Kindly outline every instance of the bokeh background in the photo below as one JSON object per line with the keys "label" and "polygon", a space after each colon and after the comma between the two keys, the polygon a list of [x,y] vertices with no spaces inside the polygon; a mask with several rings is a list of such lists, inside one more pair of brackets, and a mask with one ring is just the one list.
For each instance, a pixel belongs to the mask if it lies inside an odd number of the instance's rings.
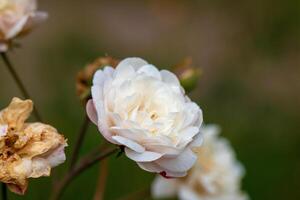
{"label": "bokeh background", "polygon": [[[75,93],[75,77],[78,70],[99,56],[109,55],[119,58],[139,56],[162,68],[170,68],[187,56],[192,56],[194,65],[202,69],[203,74],[199,81],[199,86],[191,95],[192,99],[199,103],[204,112],[205,123],[218,123],[222,128],[222,134],[230,140],[240,161],[244,164],[247,173],[243,181],[243,189],[255,200],[265,200],[300,199],[300,147],[300,36],[300,0],[247,0],[243,1],[231,0],[205,0],[201,1],[157,0],[147,1],[143,0],[112,1],[92,0],[39,0],[40,10],[49,11],[49,20],[27,37],[20,40],[22,47],[13,51],[9,55],[30,91],[39,110],[46,121],[55,126],[68,138],[67,154],[70,155],[79,128],[85,112]],[[124,156],[119,158],[112,157],[109,162],[109,177],[106,187],[105,199],[113,200],[140,189],[147,188],[154,176],[138,168],[136,164]],[[93,199],[100,165],[96,165],[75,179],[65,193],[62,199]],[[55,177],[59,179],[68,167],[69,161],[54,170],[54,177],[50,178],[42,178],[30,181],[28,193],[22,198],[10,193],[9,199],[39,200],[49,196],[51,192],[50,187]],[[1,96],[0,101],[1,107],[5,107],[13,96],[22,96],[2,63],[0,63]],[[80,155],[85,154],[103,142],[95,127],[91,125]]]}

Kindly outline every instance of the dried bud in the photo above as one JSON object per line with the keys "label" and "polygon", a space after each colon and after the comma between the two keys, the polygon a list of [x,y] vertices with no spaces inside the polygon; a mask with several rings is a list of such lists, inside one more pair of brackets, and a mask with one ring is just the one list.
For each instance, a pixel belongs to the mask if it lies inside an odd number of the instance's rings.
{"label": "dried bud", "polygon": [[200,69],[193,66],[192,63],[192,59],[189,57],[187,57],[181,62],[177,65],[176,65],[174,69],[175,73],[179,78],[181,85],[182,85],[186,92],[191,92],[197,85],[198,80],[202,73]]}
{"label": "dried bud", "polygon": [[97,70],[102,68],[106,66],[110,66],[114,68],[116,67],[119,62],[119,60],[115,59],[112,57],[106,56],[108,57],[100,57],[93,62],[84,67],[81,71],[78,72],[76,79],[76,91],[81,101],[86,102],[90,95],[90,89],[92,85],[92,79],[94,74]]}
{"label": "dried bud", "polygon": [[25,194],[28,184],[28,178],[37,178],[43,176],[50,176],[51,168],[60,164],[65,161],[64,149],[67,145],[65,138],[56,131],[52,126],[40,123],[25,123],[25,122],[32,112],[33,106],[33,102],[30,100],[22,100],[14,97],[9,106],[0,112],[0,181],[7,184],[10,190],[18,194]]}

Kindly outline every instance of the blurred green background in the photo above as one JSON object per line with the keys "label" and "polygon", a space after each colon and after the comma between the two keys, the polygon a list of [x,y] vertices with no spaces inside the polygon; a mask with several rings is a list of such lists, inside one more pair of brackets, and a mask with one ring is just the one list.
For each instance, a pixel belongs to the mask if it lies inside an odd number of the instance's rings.
{"label": "blurred green background", "polygon": [[[109,55],[119,58],[139,56],[162,68],[169,68],[187,56],[192,56],[195,66],[202,68],[203,75],[199,81],[199,86],[191,95],[192,99],[198,102],[204,112],[205,123],[218,123],[222,128],[222,134],[230,140],[237,154],[238,159],[244,164],[247,173],[243,181],[243,189],[255,200],[265,200],[300,199],[299,183],[300,171],[300,134],[300,40],[300,0],[250,0],[240,1],[210,0],[198,1],[160,0],[148,1],[135,0],[119,1],[85,0],[66,0],[52,1],[40,0],[39,9],[49,12],[49,20],[21,41],[22,47],[10,53],[10,57],[21,75],[45,121],[53,125],[68,138],[67,154],[69,158],[84,114],[84,110],[75,94],[75,77],[78,70],[99,56]],[[109,177],[106,187],[105,199],[113,200],[132,192],[147,187],[155,176],[138,168],[136,164],[124,156],[120,158],[111,157],[110,161]],[[62,199],[93,199],[100,165],[96,165],[75,179],[65,193]],[[52,180],[61,178],[70,163],[66,163],[54,169],[52,178],[31,179],[27,195],[21,198],[10,193],[8,199],[39,200],[49,196]],[[21,96],[19,91],[2,63],[0,63],[0,74],[1,108],[5,107],[13,96]],[[102,139],[95,127],[91,125],[80,155],[85,154],[99,145]]]}

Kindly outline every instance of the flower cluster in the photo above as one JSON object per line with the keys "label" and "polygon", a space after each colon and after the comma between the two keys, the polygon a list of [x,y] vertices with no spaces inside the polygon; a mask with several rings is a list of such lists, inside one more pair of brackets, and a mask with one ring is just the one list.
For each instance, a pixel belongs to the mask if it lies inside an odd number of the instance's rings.
{"label": "flower cluster", "polygon": [[37,7],[36,4],[36,0],[0,0],[0,52],[7,51],[9,46],[14,38],[23,35],[29,31],[35,26],[47,18],[47,13],[43,12],[36,11]]}
{"label": "flower cluster", "polygon": [[49,176],[52,168],[64,162],[65,160],[64,148],[67,144],[63,136],[58,133],[56,129],[49,125],[37,122],[35,123],[25,123],[33,108],[33,104],[31,100],[26,100],[24,101],[17,98],[13,98],[9,106],[0,112],[0,181],[7,184],[10,190],[19,194],[24,194],[27,188],[28,182],[27,178],[37,178],[43,176]]}
{"label": "flower cluster", "polygon": [[[59,199],[64,189],[74,177],[91,165],[120,149],[141,168],[147,171],[159,174],[152,185],[152,195],[159,198],[177,196],[182,200],[246,200],[248,196],[240,191],[240,182],[244,172],[243,168],[236,160],[235,155],[226,139],[218,137],[219,131],[218,127],[213,125],[202,126],[203,117],[201,108],[187,96],[185,92],[191,92],[197,85],[201,72],[198,68],[192,67],[192,60],[188,58],[174,68],[175,74],[166,70],[160,70],[153,65],[140,58],[128,58],[120,61],[110,57],[101,57],[80,71],[76,78],[76,89],[81,101],[86,104],[86,111],[89,118],[97,126],[99,131],[107,141],[117,146],[95,155],[94,151],[81,162],[76,163],[82,140],[89,122],[86,117],[73,153],[70,171],[56,186],[53,193],[53,199]],[[33,109],[33,101],[13,98],[9,106],[0,112],[0,181],[7,185],[10,190],[18,194],[24,194],[28,186],[28,179],[49,176],[52,168],[62,163],[66,160],[64,149],[67,145],[66,139],[54,127],[40,122],[26,123]],[[36,0],[0,0],[0,52],[6,64],[24,95],[29,96],[26,90],[5,53],[14,43],[14,39],[25,34],[47,17],[46,13],[37,11]]]}
{"label": "flower cluster", "polygon": [[163,198],[167,197],[178,196],[180,200],[244,200],[248,199],[246,195],[240,192],[240,182],[244,172],[244,170],[240,163],[236,161],[235,155],[230,145],[226,139],[218,137],[219,129],[216,125],[208,125],[201,128],[201,132],[203,133],[204,141],[203,145],[195,150],[197,152],[198,158],[197,162],[187,176],[183,178],[168,180],[157,176],[152,186],[152,194],[154,197]]}
{"label": "flower cluster", "polygon": [[146,171],[159,173],[166,177],[180,177],[185,176],[187,172],[197,160],[197,156],[192,150],[192,148],[201,144],[202,139],[199,131],[202,121],[202,112],[198,105],[191,101],[185,94],[184,90],[181,86],[178,79],[173,73],[166,70],[159,71],[156,67],[139,58],[127,58],[119,63],[115,69],[109,66],[97,71],[94,76],[92,90],[92,98],[87,105],[87,112],[90,118],[98,127],[103,136],[111,143],[125,147],[125,154],[131,159],[137,162],[140,167]]}

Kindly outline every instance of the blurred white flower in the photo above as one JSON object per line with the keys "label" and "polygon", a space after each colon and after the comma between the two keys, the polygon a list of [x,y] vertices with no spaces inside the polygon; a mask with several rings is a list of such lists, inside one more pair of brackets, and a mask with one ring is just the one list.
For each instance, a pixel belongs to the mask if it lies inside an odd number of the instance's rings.
{"label": "blurred white flower", "polygon": [[125,147],[125,152],[128,157],[136,162],[144,170],[151,172],[159,173],[166,177],[180,177],[185,176],[187,171],[193,166],[197,159],[191,148],[195,146],[200,146],[202,138],[199,131],[202,121],[202,112],[200,108],[186,96],[176,76],[171,72],[164,70],[159,71],[156,67],[139,58],[127,58],[119,63],[115,70],[108,66],[102,70],[98,70],[94,76],[92,90],[92,98],[87,105],[87,112],[90,118],[98,127],[103,136],[110,142]]}
{"label": "blurred white flower", "polygon": [[0,112],[0,181],[7,184],[9,189],[14,192],[20,194],[24,194],[28,185],[28,178],[37,178],[43,176],[49,176],[52,168],[64,162],[66,158],[65,159],[64,149],[67,145],[66,141],[63,136],[58,133],[56,129],[48,125],[40,123],[25,123],[33,108],[33,104],[31,100],[26,100],[24,101],[14,97],[9,106]]}
{"label": "blurred white flower", "polygon": [[240,163],[236,161],[235,154],[227,140],[223,138],[218,137],[219,129],[216,125],[208,125],[201,128],[201,133],[202,131],[204,141],[202,146],[196,149],[197,150],[198,158],[197,164],[191,169],[185,178],[171,179],[163,179],[157,176],[152,185],[152,195],[156,198],[164,198],[177,196],[181,200],[245,200],[249,198],[240,191],[240,182],[244,174],[244,170]]}
{"label": "blurred white flower", "polygon": [[36,11],[37,7],[36,0],[0,0],[0,52],[7,51],[12,39],[13,39],[21,35],[26,33],[32,29],[36,25],[47,18],[47,13],[43,12]]}

